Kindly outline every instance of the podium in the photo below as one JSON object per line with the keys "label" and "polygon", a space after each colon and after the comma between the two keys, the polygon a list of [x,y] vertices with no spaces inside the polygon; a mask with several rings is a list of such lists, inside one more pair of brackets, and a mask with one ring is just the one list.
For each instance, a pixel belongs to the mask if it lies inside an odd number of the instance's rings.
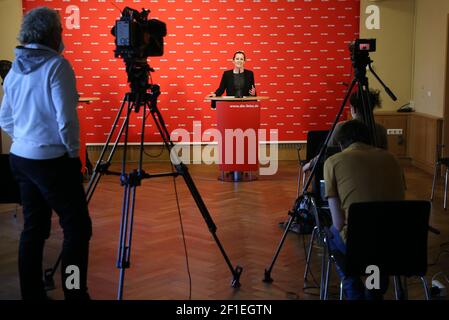
{"label": "podium", "polygon": [[269,99],[268,97],[258,96],[253,96],[238,98],[231,96],[223,96],[219,97],[206,97],[206,100],[210,101],[217,111],[217,123],[221,138],[218,142],[218,159],[220,173],[219,180],[226,181],[249,181],[256,180],[259,168],[258,149],[259,149],[258,130],[260,126],[260,101]]}

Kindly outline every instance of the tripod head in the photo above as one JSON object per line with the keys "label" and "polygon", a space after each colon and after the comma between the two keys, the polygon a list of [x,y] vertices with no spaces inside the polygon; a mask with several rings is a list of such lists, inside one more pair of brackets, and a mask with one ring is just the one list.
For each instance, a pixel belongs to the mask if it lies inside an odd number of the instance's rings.
{"label": "tripod head", "polygon": [[149,88],[149,84],[150,72],[155,71],[149,65],[146,60],[147,59],[142,60],[138,59],[127,59],[125,61],[127,77],[130,88],[132,93],[146,93],[147,89]]}
{"label": "tripod head", "polygon": [[131,90],[131,101],[134,101],[135,112],[139,112],[141,106],[148,102],[150,106],[156,106],[158,96],[160,95],[160,86],[150,82],[151,76],[151,72],[154,72],[154,69],[150,67],[146,59],[125,59],[126,70],[128,82]]}
{"label": "tripod head", "polygon": [[355,78],[359,81],[364,81],[366,74],[366,67],[373,62],[369,56],[369,52],[376,52],[376,39],[357,39],[350,43],[349,46],[351,57],[352,64],[354,68],[354,74]]}

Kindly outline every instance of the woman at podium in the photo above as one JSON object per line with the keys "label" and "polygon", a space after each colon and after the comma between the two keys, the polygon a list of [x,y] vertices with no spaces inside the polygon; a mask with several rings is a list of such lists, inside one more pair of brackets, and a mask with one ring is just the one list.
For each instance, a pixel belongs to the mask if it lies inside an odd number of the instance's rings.
{"label": "woman at podium", "polygon": [[223,73],[219,88],[213,93],[208,96],[212,97],[217,96],[222,96],[225,91],[227,96],[234,96],[238,98],[245,96],[256,96],[256,91],[254,81],[254,74],[251,70],[244,69],[244,64],[246,60],[245,52],[241,51],[236,51],[232,59],[234,66],[233,70],[228,70]]}

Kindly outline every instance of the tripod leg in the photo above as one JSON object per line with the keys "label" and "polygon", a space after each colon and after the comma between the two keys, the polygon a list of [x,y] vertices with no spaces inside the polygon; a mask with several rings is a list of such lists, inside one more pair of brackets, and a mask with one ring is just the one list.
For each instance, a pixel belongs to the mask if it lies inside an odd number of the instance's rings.
{"label": "tripod leg", "polygon": [[123,201],[122,214],[120,226],[119,248],[118,251],[117,266],[120,270],[118,291],[117,298],[118,300],[122,300],[123,296],[123,292],[125,271],[126,268],[129,268],[129,260],[126,258],[129,257],[127,242],[129,222],[129,212],[130,192],[130,188],[128,184],[124,186],[124,196]]}
{"label": "tripod leg", "polygon": [[213,237],[233,276],[231,284],[232,287],[239,287],[240,283],[239,281],[243,268],[238,265],[234,268],[223,247],[216,234],[217,229],[203,200],[193,181],[187,168],[171,151],[174,145],[170,138],[170,135],[167,129],[161,114],[157,107],[157,96],[153,96],[149,108],[153,119],[160,133],[165,145],[167,148],[172,162],[178,174],[182,176],[195,202]]}
{"label": "tripod leg", "polygon": [[175,165],[176,171],[183,177],[186,184],[193,198],[196,203],[198,208],[210,231],[230,270],[233,275],[233,279],[231,283],[232,287],[239,287],[240,285],[239,281],[242,270],[243,271],[242,267],[238,266],[234,269],[223,247],[216,234],[217,227],[214,223],[206,206],[200,195],[186,166],[182,163]]}
{"label": "tripod leg", "polygon": [[316,225],[313,230],[309,241],[309,245],[307,253],[306,264],[304,275],[304,287],[306,284],[308,275],[311,261],[310,261],[314,242],[317,231],[318,233],[318,228]]}
{"label": "tripod leg", "polygon": [[132,106],[130,99],[130,93],[127,93],[118,112],[110,131],[108,137],[97,161],[88,184],[86,191],[86,199],[88,204],[92,196],[100,179],[102,174],[106,171],[110,164],[121,137],[123,133],[125,126],[126,128],[129,115],[123,122],[119,132],[117,136],[112,149],[109,154],[108,158],[104,163],[102,158],[104,158],[115,130],[124,108],[125,103],[128,102],[127,111],[128,109],[127,115],[129,114],[129,110]]}
{"label": "tripod leg", "polygon": [[138,167],[138,171],[134,170],[129,176],[124,175],[126,159],[128,128],[126,128],[125,143],[122,165],[122,182],[125,186],[125,191],[122,212],[123,212],[121,224],[119,250],[119,255],[117,263],[117,267],[120,268],[119,285],[117,299],[122,301],[123,297],[123,293],[125,269],[130,267],[130,257],[132,240],[134,216],[136,192],[136,187],[140,185],[140,181],[142,177],[143,145],[146,114],[146,104],[143,108],[142,127],[140,147],[140,153]]}
{"label": "tripod leg", "polygon": [[364,74],[361,78],[358,84],[358,90],[359,100],[362,101],[362,119],[366,126],[369,128],[371,145],[375,146],[379,146],[379,142],[377,138],[375,122],[374,119],[372,103],[370,99],[369,89],[368,82],[368,78]]}
{"label": "tripod leg", "polygon": [[293,213],[289,218],[288,222],[281,239],[278,245],[274,255],[271,263],[267,270],[265,269],[263,282],[271,283],[273,280],[271,277],[271,273],[275,263],[283,245],[287,235],[290,229],[290,227],[294,219]]}
{"label": "tripod leg", "polygon": [[[133,223],[133,219],[135,196],[135,186],[140,185],[139,178],[140,176],[136,170],[129,174],[126,174],[127,148],[129,128],[129,120],[132,109],[136,106],[133,101],[129,106],[126,118],[124,122],[125,126],[124,144],[123,151],[121,175],[121,183],[124,187],[124,192],[122,210],[122,214],[120,226],[119,247],[118,251],[117,266],[120,270],[118,291],[117,296],[118,301],[123,299],[123,292],[125,271],[130,265],[130,249]],[[135,101],[139,101],[139,94],[135,97]],[[142,121],[146,121],[144,116]]]}
{"label": "tripod leg", "polygon": [[132,186],[128,185],[125,186],[124,196],[123,211],[120,230],[119,248],[118,253],[117,266],[120,270],[117,299],[122,301],[123,297],[125,270],[130,267],[130,257],[132,240],[134,211],[135,207],[136,185],[133,183],[138,179],[136,170],[133,173],[129,175]]}

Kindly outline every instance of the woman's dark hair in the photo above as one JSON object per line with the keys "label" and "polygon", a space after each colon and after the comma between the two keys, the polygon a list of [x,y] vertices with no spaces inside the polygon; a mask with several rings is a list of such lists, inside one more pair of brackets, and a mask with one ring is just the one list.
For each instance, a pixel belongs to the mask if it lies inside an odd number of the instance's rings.
{"label": "woman's dark hair", "polygon": [[233,56],[233,59],[231,60],[234,60],[237,54],[242,54],[244,58],[244,60],[246,60],[246,56],[244,52],[242,51],[236,51]]}
{"label": "woman's dark hair", "polygon": [[[356,113],[358,113],[362,112],[362,101],[358,96],[358,91],[354,91],[351,95],[349,101],[350,99],[350,104],[353,108]],[[370,100],[372,109],[376,108],[381,106],[380,95],[380,91],[378,90],[370,90],[368,95]]]}
{"label": "woman's dark hair", "polygon": [[370,136],[368,127],[362,122],[358,120],[351,120],[345,122],[340,126],[339,130],[336,135],[336,140],[342,147],[344,149],[348,147],[355,142],[359,142],[367,144],[371,144],[370,141]]}

